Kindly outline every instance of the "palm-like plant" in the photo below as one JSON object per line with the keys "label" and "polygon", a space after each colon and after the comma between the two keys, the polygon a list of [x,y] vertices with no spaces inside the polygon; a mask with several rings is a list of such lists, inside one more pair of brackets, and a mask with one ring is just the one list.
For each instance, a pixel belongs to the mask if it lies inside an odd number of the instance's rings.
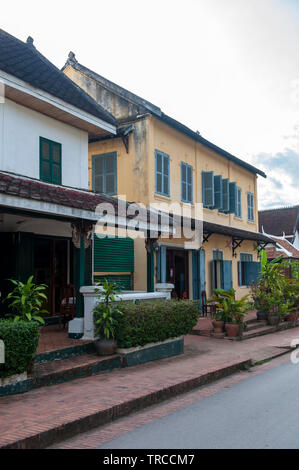
{"label": "palm-like plant", "polygon": [[13,309],[13,313],[8,315],[13,317],[14,321],[24,320],[25,321],[38,321],[41,325],[45,323],[43,318],[38,314],[43,313],[48,313],[48,311],[42,308],[44,301],[47,301],[47,296],[43,291],[48,287],[44,284],[37,285],[33,281],[33,276],[30,276],[26,283],[11,279],[10,281],[14,284],[15,288],[9,293],[4,301],[11,300],[11,301],[8,305]]}
{"label": "palm-like plant", "polygon": [[236,292],[233,288],[228,291],[221,289],[215,289],[214,291],[213,300],[216,304],[216,306],[219,310],[218,314],[224,321],[238,324],[243,322],[245,316],[250,306],[248,299],[249,295],[246,295],[237,301],[235,297]]}

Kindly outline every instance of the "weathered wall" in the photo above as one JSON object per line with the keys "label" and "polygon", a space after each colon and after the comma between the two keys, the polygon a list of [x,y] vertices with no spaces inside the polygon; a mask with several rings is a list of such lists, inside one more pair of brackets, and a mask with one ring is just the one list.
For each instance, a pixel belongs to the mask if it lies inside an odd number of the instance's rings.
{"label": "weathered wall", "polygon": [[144,108],[135,104],[131,101],[125,99],[115,93],[113,93],[90,77],[68,65],[64,70],[64,73],[79,86],[83,89],[102,106],[114,116],[118,120],[126,119],[128,117],[136,116],[145,112]]}
{"label": "weathered wall", "polygon": [[40,143],[39,139],[42,137],[52,140],[61,144],[62,148],[62,184],[67,186],[88,189],[88,165],[86,160],[86,156],[88,152],[88,133],[80,130],[22,106],[14,102],[7,99],[0,107],[0,167],[2,171],[7,171],[39,179],[40,175],[40,160],[39,147]]}

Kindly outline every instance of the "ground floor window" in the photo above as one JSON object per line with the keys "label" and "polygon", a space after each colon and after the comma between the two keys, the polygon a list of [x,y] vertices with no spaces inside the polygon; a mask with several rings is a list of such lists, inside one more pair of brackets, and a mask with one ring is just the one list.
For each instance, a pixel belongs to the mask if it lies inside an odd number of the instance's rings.
{"label": "ground floor window", "polygon": [[238,262],[238,266],[239,286],[249,286],[257,281],[260,270],[260,262],[253,262],[253,254],[247,253],[240,253],[240,261]]}

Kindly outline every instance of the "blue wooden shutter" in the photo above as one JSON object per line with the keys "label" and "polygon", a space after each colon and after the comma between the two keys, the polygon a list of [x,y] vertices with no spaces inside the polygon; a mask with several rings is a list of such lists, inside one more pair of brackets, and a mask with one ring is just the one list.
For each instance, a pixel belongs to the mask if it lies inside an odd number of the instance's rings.
{"label": "blue wooden shutter", "polygon": [[169,156],[158,151],[155,151],[155,192],[164,195],[169,196],[170,192],[169,186]]}
{"label": "blue wooden shutter", "polygon": [[198,254],[197,250],[192,250],[192,281],[193,299],[195,300],[199,299],[199,275],[198,258]]}
{"label": "blue wooden shutter", "polygon": [[155,155],[155,180],[156,192],[162,194],[162,188],[163,166],[163,162],[162,155],[158,152],[156,152]]}
{"label": "blue wooden shutter", "polygon": [[239,286],[242,286],[242,262],[240,261],[238,261],[238,280]]}
{"label": "blue wooden shutter", "polygon": [[213,208],[215,203],[214,192],[214,173],[215,172],[212,171],[208,172],[202,172],[202,198],[204,207],[211,208]]}
{"label": "blue wooden shutter", "polygon": [[238,217],[242,217],[242,210],[241,197],[241,193],[242,191],[240,187],[237,187],[237,210],[236,214]]}
{"label": "blue wooden shutter", "polygon": [[157,282],[165,283],[166,281],[166,246],[160,246],[158,251],[157,254]]}
{"label": "blue wooden shutter", "polygon": [[223,205],[222,196],[222,176],[220,175],[216,175],[218,176],[214,176],[214,203],[214,208],[217,209],[221,210]]}
{"label": "blue wooden shutter", "polygon": [[193,300],[200,300],[200,306],[202,301],[201,294],[205,289],[206,282],[205,277],[205,250],[192,250],[192,278]]}
{"label": "blue wooden shutter", "polygon": [[259,274],[261,270],[261,266],[260,262],[250,262],[248,262],[250,261],[244,262],[245,285],[249,286],[251,284],[257,282]]}
{"label": "blue wooden shutter", "polygon": [[216,279],[217,273],[216,268],[217,270],[217,265],[215,261],[211,261],[211,268],[212,286],[212,290],[213,292],[216,287]]}
{"label": "blue wooden shutter", "polygon": [[187,199],[187,174],[186,176],[187,169],[186,165],[182,162],[181,163],[181,197],[182,201],[186,201]]}
{"label": "blue wooden shutter", "polygon": [[169,196],[169,157],[166,155],[164,155],[163,158],[163,194]]}
{"label": "blue wooden shutter", "polygon": [[247,195],[247,213],[248,221],[254,221],[254,196],[252,193],[248,192]]}
{"label": "blue wooden shutter", "polygon": [[226,178],[222,180],[222,207],[221,211],[225,213],[228,213],[229,209],[229,180],[230,179]]}
{"label": "blue wooden shutter", "polygon": [[181,198],[183,202],[187,202],[192,203],[193,201],[193,171],[192,166],[189,165],[183,162],[181,162]]}
{"label": "blue wooden shutter", "polygon": [[230,260],[226,260],[224,261],[220,261],[220,278],[221,288],[227,291],[233,287],[232,276],[232,261]]}
{"label": "blue wooden shutter", "polygon": [[232,213],[237,214],[237,187],[235,182],[231,182],[230,184],[229,182],[229,213]]}

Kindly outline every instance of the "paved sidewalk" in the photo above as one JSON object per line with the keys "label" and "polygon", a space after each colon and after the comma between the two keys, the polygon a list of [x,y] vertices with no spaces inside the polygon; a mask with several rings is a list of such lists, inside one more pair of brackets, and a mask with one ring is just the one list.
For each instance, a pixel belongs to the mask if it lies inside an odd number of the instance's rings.
{"label": "paved sidewalk", "polygon": [[108,373],[31,391],[21,395],[0,398],[0,448],[45,448],[54,443],[101,425],[132,412],[218,379],[238,370],[244,363],[260,361],[277,356],[287,351],[292,339],[299,337],[299,327],[267,336],[254,338],[244,342],[232,342],[189,335],[185,337],[185,353],[182,355]]}

